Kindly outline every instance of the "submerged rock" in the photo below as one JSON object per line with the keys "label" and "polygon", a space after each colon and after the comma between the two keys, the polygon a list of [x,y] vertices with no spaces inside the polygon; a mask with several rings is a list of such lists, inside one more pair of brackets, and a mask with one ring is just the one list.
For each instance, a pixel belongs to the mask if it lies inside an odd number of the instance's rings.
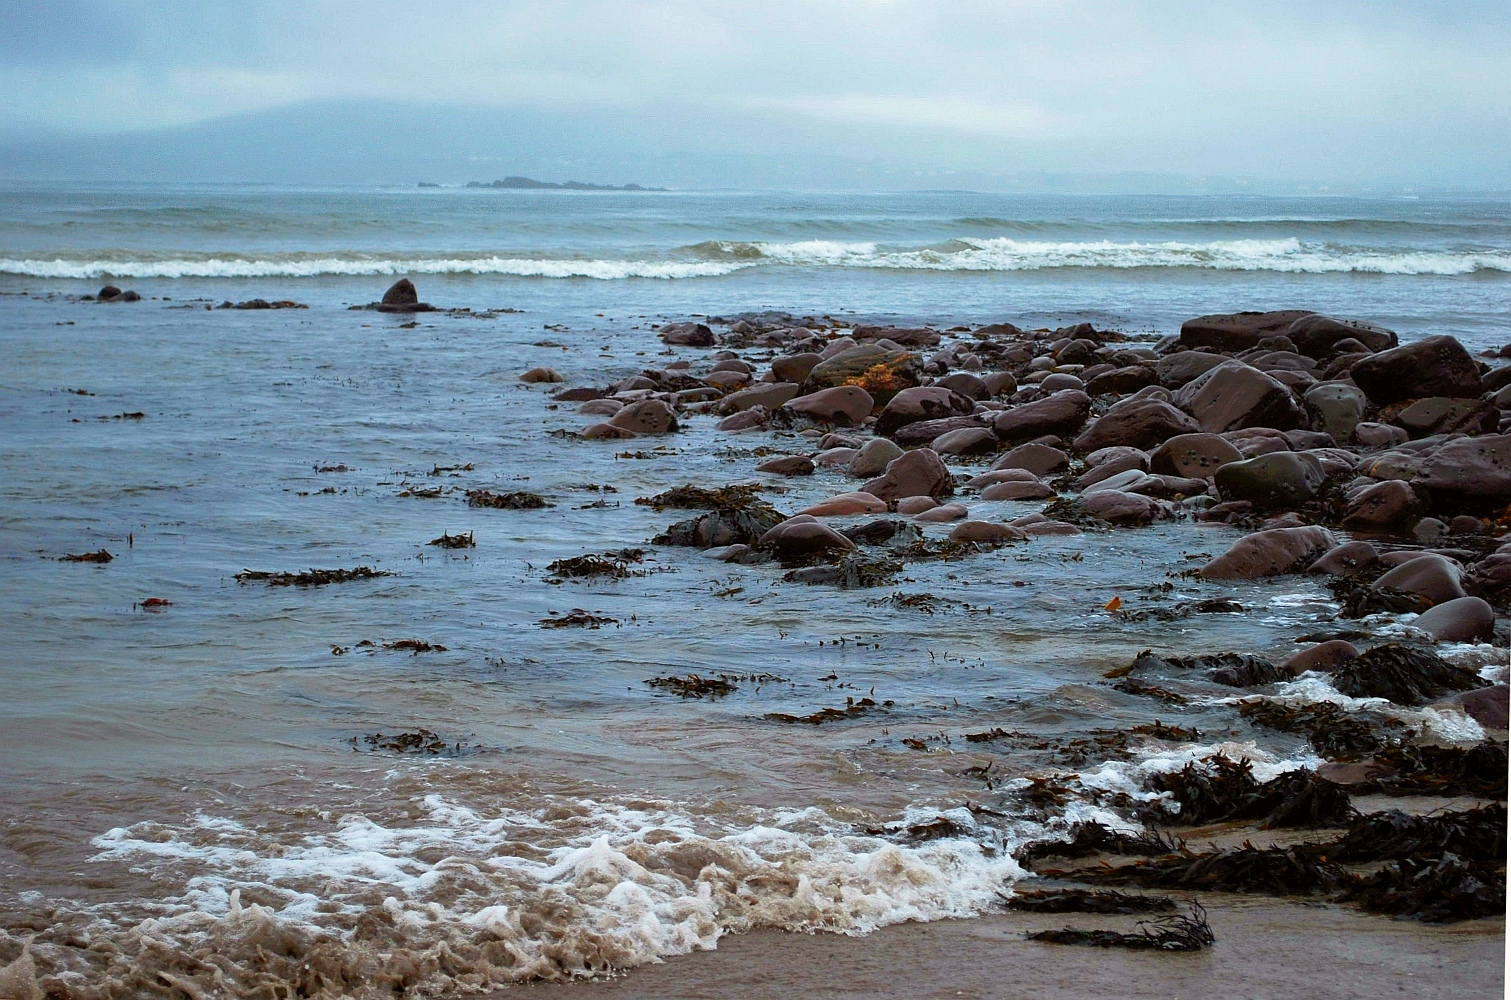
{"label": "submerged rock", "polygon": [[1297,572],[1314,562],[1318,556],[1337,546],[1337,540],[1330,531],[1319,526],[1308,526],[1271,529],[1254,533],[1237,540],[1226,552],[1207,563],[1200,572],[1205,579],[1248,579]]}

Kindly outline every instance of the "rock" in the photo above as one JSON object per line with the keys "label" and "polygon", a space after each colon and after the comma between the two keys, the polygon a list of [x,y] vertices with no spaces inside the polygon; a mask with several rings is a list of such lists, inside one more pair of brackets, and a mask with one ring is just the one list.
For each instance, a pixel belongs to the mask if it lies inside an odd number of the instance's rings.
{"label": "rock", "polygon": [[1225,432],[1221,436],[1239,450],[1243,458],[1252,458],[1271,453],[1293,450],[1283,432],[1265,427],[1253,427],[1240,430]]}
{"label": "rock", "polygon": [[1337,319],[1316,314],[1299,317],[1287,328],[1286,335],[1298,351],[1311,357],[1320,359],[1337,352],[1342,341],[1352,339],[1368,350],[1374,352],[1386,350],[1399,344],[1394,332],[1369,322],[1357,320]]}
{"label": "rock", "polygon": [[1351,378],[1373,403],[1383,406],[1400,401],[1434,396],[1477,397],[1481,391],[1479,372],[1474,360],[1457,340],[1448,336],[1432,336],[1358,360],[1351,369]]}
{"label": "rock", "polygon": [[1316,496],[1326,477],[1320,461],[1314,456],[1305,453],[1277,452],[1238,462],[1227,463],[1217,470],[1215,482],[1224,501],[1244,501],[1273,508],[1296,506]]}
{"label": "rock", "polygon": [[811,370],[802,385],[804,393],[812,393],[825,388],[844,385],[858,386],[866,390],[877,404],[885,405],[899,390],[918,385],[920,365],[917,355],[904,351],[891,351],[874,343],[849,348],[823,360]]}
{"label": "rock", "polygon": [[1254,427],[1272,428],[1282,431],[1300,427],[1307,421],[1302,408],[1288,388],[1271,376],[1235,359],[1216,366],[1178,390],[1172,398],[1174,404],[1194,417],[1203,431],[1216,433]]}
{"label": "rock", "polygon": [[863,445],[849,464],[848,471],[850,475],[861,478],[873,477],[883,472],[889,463],[903,454],[903,450],[893,442],[884,438],[873,438]]}
{"label": "rock", "polygon": [[659,332],[660,337],[667,345],[685,346],[705,348],[714,346],[715,338],[710,328],[704,324],[695,322],[670,323],[662,326]]}
{"label": "rock", "polygon": [[1244,457],[1231,443],[1216,434],[1202,433],[1192,433],[1172,436],[1149,456],[1149,470],[1155,473],[1193,478],[1211,479],[1219,469],[1226,465],[1242,461]]}
{"label": "rock", "polygon": [[1115,404],[1074,440],[1076,450],[1087,452],[1114,446],[1127,446],[1145,450],[1156,447],[1172,436],[1196,432],[1201,429],[1192,418],[1169,403],[1151,399],[1132,398]]}
{"label": "rock", "polygon": [[1068,468],[1070,459],[1066,452],[1038,443],[1027,443],[1014,448],[1000,456],[991,466],[992,471],[1011,469],[1024,469],[1039,477],[1061,472]]}
{"label": "rock", "polygon": [[434,306],[419,301],[416,288],[409,279],[405,278],[394,283],[385,293],[377,308],[379,312],[398,313],[409,313],[434,311]]}
{"label": "rock", "polygon": [[922,496],[901,498],[896,504],[896,513],[905,516],[915,516],[940,506],[937,502],[930,497]]}
{"label": "rock", "polygon": [[895,394],[878,416],[874,431],[879,435],[892,437],[898,429],[909,424],[973,414],[974,400],[962,394],[941,386],[918,386],[903,389]]}
{"label": "rock", "polygon": [[904,448],[928,444],[938,437],[949,432],[964,429],[981,429],[985,427],[980,417],[972,414],[914,422],[897,429],[891,434],[891,438]]}
{"label": "rock", "polygon": [[755,385],[723,396],[714,406],[716,412],[728,414],[744,411],[756,406],[761,406],[768,410],[775,410],[797,397],[798,385],[793,382],[775,382]]}
{"label": "rock", "polygon": [[605,394],[596,388],[588,387],[578,387],[559,390],[551,394],[552,399],[559,402],[580,402],[602,398]]}
{"label": "rock", "polygon": [[985,427],[953,429],[933,439],[931,446],[934,451],[942,455],[967,455],[994,452],[998,444],[995,432]]}
{"label": "rock", "polygon": [[659,435],[677,431],[678,427],[675,411],[667,403],[654,399],[647,399],[627,406],[619,411],[608,422],[617,427],[639,434]]}
{"label": "rock", "polygon": [[1087,495],[1105,490],[1114,490],[1130,492],[1142,492],[1134,487],[1153,480],[1151,476],[1139,469],[1128,469],[1104,478],[1083,488],[1083,494]]}
{"label": "rock", "polygon": [[1378,552],[1370,542],[1356,540],[1339,545],[1324,554],[1307,568],[1306,572],[1310,574],[1326,574],[1336,576],[1347,576],[1370,567],[1378,562]]}
{"label": "rock", "polygon": [[636,432],[605,422],[600,422],[588,426],[580,433],[584,439],[629,439],[637,436]]}
{"label": "rock", "polygon": [[1183,351],[1163,357],[1156,363],[1155,370],[1158,384],[1170,389],[1177,389],[1187,384],[1211,369],[1230,360],[1224,355],[1202,351]]}
{"label": "rock", "polygon": [[855,543],[830,527],[814,519],[794,516],[772,528],[761,537],[757,547],[774,549],[782,557],[800,557],[835,551],[843,552],[856,550]]}
{"label": "rock", "polygon": [[1029,536],[1022,530],[1007,524],[975,520],[966,520],[955,526],[948,536],[950,541],[959,542],[999,543],[1024,540]]}
{"label": "rock", "polygon": [[[931,508],[914,516],[915,521],[923,523],[944,523],[963,519],[968,516],[968,510],[964,505],[957,503],[948,503]],[[901,512],[901,501],[898,508]]]}
{"label": "rock", "polygon": [[821,501],[798,513],[816,517],[823,516],[847,516],[861,514],[885,512],[888,506],[885,501],[867,492],[847,492]]}
{"label": "rock", "polygon": [[1386,448],[1405,443],[1409,438],[1408,433],[1402,428],[1382,423],[1361,421],[1354,427],[1353,440],[1363,447],[1370,448]]}
{"label": "rock", "polygon": [[1039,483],[1039,477],[1029,470],[1021,469],[992,470],[977,476],[968,481],[966,487],[974,489],[983,489],[989,486],[1004,482],[1018,482]]}
{"label": "rock", "polygon": [[1085,387],[1088,394],[1094,396],[1109,394],[1125,395],[1159,382],[1159,378],[1156,368],[1151,365],[1134,365],[1117,368],[1097,375],[1088,382]]}
{"label": "rock", "polygon": [[1432,635],[1437,642],[1490,642],[1494,640],[1495,613],[1490,604],[1478,597],[1468,596],[1443,601],[1423,613],[1411,623],[1413,627]]}
{"label": "rock", "polygon": [[982,380],[990,397],[1010,395],[1017,390],[1018,384],[1014,375],[1009,372],[993,372],[984,376]]}
{"label": "rock", "polygon": [[1400,480],[1388,480],[1369,487],[1350,500],[1342,526],[1352,530],[1382,530],[1394,527],[1403,527],[1416,520],[1426,507],[1408,482]]}
{"label": "rock", "polygon": [[772,362],[772,373],[778,382],[786,382],[803,383],[812,371],[822,360],[820,354],[809,352],[776,358]]}
{"label": "rock", "polygon": [[596,399],[585,402],[576,411],[581,414],[592,415],[613,416],[626,405],[618,400],[610,399]]}
{"label": "rock", "polygon": [[1424,554],[1392,569],[1374,582],[1371,589],[1392,591],[1419,596],[1436,605],[1466,596],[1463,588],[1460,570],[1447,558],[1434,554]]}
{"label": "rock", "polygon": [[1481,535],[1487,532],[1487,524],[1479,518],[1467,515],[1460,515],[1452,518],[1449,523],[1449,530],[1451,534],[1460,535]]}
{"label": "rock", "polygon": [[1447,704],[1456,706],[1486,729],[1505,731],[1508,727],[1508,715],[1511,711],[1511,701],[1507,701],[1511,691],[1504,683],[1461,693],[1450,698]]}
{"label": "rock", "polygon": [[992,395],[983,379],[965,372],[957,372],[938,380],[935,385],[939,387],[950,389],[977,401],[985,399]]}
{"label": "rock", "polygon": [[1310,671],[1314,672],[1331,673],[1350,660],[1360,655],[1360,650],[1351,643],[1344,640],[1330,640],[1307,648],[1293,655],[1281,665],[1281,669],[1294,676]]}
{"label": "rock", "polygon": [[1091,400],[1083,391],[1067,389],[1033,402],[1025,403],[1001,412],[995,419],[994,427],[999,438],[1004,441],[1023,441],[1050,434],[1065,434],[1080,429],[1090,411]]}
{"label": "rock", "polygon": [[706,549],[700,554],[705,558],[726,562],[733,562],[750,551],[750,546],[742,543],[736,543],[715,548]]}
{"label": "rock", "polygon": [[561,383],[565,381],[564,377],[554,369],[547,367],[536,367],[526,371],[518,376],[519,380],[526,383]]}
{"label": "rock", "polygon": [[101,302],[117,300],[123,293],[119,287],[112,285],[105,285],[95,295],[96,300]]}
{"label": "rock", "polygon": [[811,458],[805,455],[793,455],[769,459],[758,464],[755,471],[786,476],[808,476],[813,474],[815,470],[815,465]]}
{"label": "rock", "polygon": [[794,398],[783,405],[780,410],[806,417],[817,422],[842,426],[855,426],[862,422],[872,411],[874,403],[869,393],[857,386],[844,385],[824,389]]}
{"label": "rock", "polygon": [[1081,507],[1087,514],[1113,524],[1147,524],[1157,520],[1168,519],[1174,515],[1174,508],[1165,502],[1142,495],[1111,490],[1081,495]]}
{"label": "rock", "polygon": [[1054,521],[1046,521],[1025,526],[1020,529],[1031,537],[1058,536],[1072,536],[1082,534],[1081,530],[1072,524]]}
{"label": "rock", "polygon": [[758,405],[734,414],[724,419],[717,424],[717,429],[726,432],[737,432],[752,429],[765,427],[770,417],[770,412],[764,407]]}
{"label": "rock", "polygon": [[813,460],[817,466],[829,467],[840,466],[849,466],[858,455],[859,449],[843,446],[836,446],[813,455]]}
{"label": "rock", "polygon": [[726,391],[748,385],[751,381],[751,376],[747,373],[730,370],[717,370],[711,372],[702,379],[708,387],[715,387],[719,390]]}
{"label": "rock", "polygon": [[1437,434],[1460,432],[1472,435],[1496,431],[1501,413],[1495,406],[1481,399],[1457,399],[1450,397],[1430,397],[1418,400],[1396,413],[1394,423],[1405,430],[1413,440]]}
{"label": "rock", "polygon": [[1452,440],[1430,451],[1412,482],[1432,494],[1435,505],[1479,504],[1499,507],[1511,502],[1511,436],[1498,434]]}
{"label": "rock", "polygon": [[1039,382],[1039,389],[1044,392],[1053,392],[1065,389],[1074,389],[1083,390],[1085,386],[1081,379],[1068,373],[1056,372],[1048,375]]}
{"label": "rock", "polygon": [[988,485],[981,490],[980,497],[987,501],[1044,499],[1056,496],[1055,490],[1040,481],[1030,481],[1003,481]]}
{"label": "rock", "polygon": [[1178,343],[1185,348],[1208,347],[1223,351],[1243,351],[1255,347],[1266,337],[1286,334],[1297,320],[1313,314],[1307,311],[1286,310],[1269,312],[1244,312],[1196,317],[1182,324]]}
{"label": "rock", "polygon": [[1292,573],[1315,562],[1318,556],[1337,546],[1337,540],[1328,529],[1317,526],[1272,529],[1254,533],[1238,539],[1226,552],[1207,563],[1200,573],[1205,579],[1248,579]]}
{"label": "rock", "polygon": [[1356,387],[1341,383],[1325,383],[1315,386],[1306,392],[1303,398],[1311,417],[1311,427],[1329,434],[1338,442],[1351,440],[1355,429],[1365,414],[1367,401],[1362,391]]}
{"label": "rock", "polygon": [[883,475],[866,483],[861,489],[888,502],[911,496],[928,496],[938,499],[953,495],[953,479],[944,463],[932,449],[923,448],[906,453],[889,463]]}

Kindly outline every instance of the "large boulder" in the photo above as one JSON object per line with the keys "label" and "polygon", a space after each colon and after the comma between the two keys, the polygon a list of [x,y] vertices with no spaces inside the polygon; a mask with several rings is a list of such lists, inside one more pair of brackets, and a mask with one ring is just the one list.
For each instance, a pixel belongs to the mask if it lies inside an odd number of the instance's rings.
{"label": "large boulder", "polygon": [[1085,513],[1113,524],[1125,525],[1148,524],[1154,521],[1168,519],[1174,516],[1175,508],[1167,502],[1139,494],[1110,489],[1081,495],[1080,504]]}
{"label": "large boulder", "polygon": [[1341,341],[1355,340],[1372,352],[1384,351],[1398,345],[1397,335],[1392,331],[1366,321],[1347,319],[1337,319],[1317,314],[1299,317],[1287,328],[1285,335],[1301,353],[1319,360],[1335,352],[1335,345]]}
{"label": "large boulder", "polygon": [[1360,389],[1345,383],[1333,382],[1317,385],[1306,391],[1303,398],[1311,417],[1311,428],[1330,434],[1336,442],[1345,442],[1351,439],[1355,429],[1365,415],[1368,400]]}
{"label": "large boulder", "polygon": [[1156,376],[1159,384],[1169,389],[1177,389],[1187,384],[1211,369],[1232,359],[1221,354],[1202,351],[1181,351],[1162,358],[1156,363]]}
{"label": "large boulder", "polygon": [[1216,366],[1178,390],[1171,399],[1174,404],[1194,417],[1204,431],[1216,433],[1256,427],[1271,428],[1283,431],[1302,427],[1307,423],[1304,411],[1289,388],[1271,376],[1240,361],[1232,360]]}
{"label": "large boulder", "polygon": [[1394,423],[1406,431],[1411,439],[1419,439],[1437,434],[1460,432],[1473,435],[1497,430],[1501,412],[1491,403],[1481,399],[1444,397],[1428,397],[1417,400],[1395,413]]}
{"label": "large boulder", "polygon": [[1267,337],[1284,335],[1296,320],[1312,314],[1308,311],[1286,310],[1267,312],[1248,312],[1202,316],[1183,322],[1178,343],[1187,348],[1207,347],[1223,351],[1244,351],[1256,346]]}
{"label": "large boulder", "polygon": [[900,390],[886,403],[877,419],[875,433],[885,436],[893,436],[898,429],[909,424],[971,414],[974,408],[974,400],[963,394],[941,386],[917,386]]}
{"label": "large boulder", "polygon": [[1000,456],[991,466],[991,470],[1024,469],[1038,476],[1044,476],[1062,472],[1069,467],[1069,457],[1064,451],[1036,442],[1030,442],[1014,448]]}
{"label": "large boulder", "polygon": [[1321,555],[1337,545],[1337,540],[1330,531],[1319,526],[1303,526],[1264,530],[1240,538],[1224,553],[1207,563],[1200,572],[1205,579],[1249,579],[1297,572],[1311,564]]}
{"label": "large boulder", "polygon": [[861,478],[873,477],[883,472],[888,464],[903,454],[903,449],[893,442],[885,438],[873,438],[865,443],[850,461],[847,470],[850,475]]}
{"label": "large boulder", "polygon": [[1079,451],[1088,452],[1119,445],[1146,450],[1156,447],[1172,436],[1200,431],[1195,420],[1169,403],[1156,399],[1134,397],[1115,404],[1074,440],[1074,447]]}
{"label": "large boulder", "polygon": [[1511,502],[1511,435],[1498,434],[1452,440],[1435,448],[1426,456],[1413,480],[1415,484],[1426,489],[1436,501],[1452,506],[1502,506]]}
{"label": "large boulder", "polygon": [[1093,396],[1109,394],[1124,395],[1158,383],[1159,377],[1155,367],[1146,363],[1116,368],[1096,375],[1085,385],[1087,393]]}
{"label": "large boulder", "polygon": [[760,383],[724,396],[714,404],[714,410],[721,414],[729,414],[739,412],[757,406],[762,406],[769,410],[777,409],[796,397],[799,389],[798,384],[791,382],[776,382],[772,383]]}
{"label": "large boulder", "polygon": [[816,422],[841,426],[854,426],[860,424],[871,412],[874,406],[873,398],[861,387],[850,385],[842,385],[824,389],[791,399],[780,408],[784,412],[801,416]]}
{"label": "large boulder", "polygon": [[1353,498],[1348,505],[1342,526],[1350,530],[1380,531],[1407,527],[1425,512],[1425,506],[1409,483],[1401,480],[1388,480],[1368,487]]}
{"label": "large boulder", "polygon": [[759,540],[758,547],[774,550],[780,557],[799,558],[827,552],[840,552],[853,551],[856,547],[855,543],[837,531],[808,515],[798,515],[784,521],[767,531]]}
{"label": "large boulder", "polygon": [[1482,391],[1478,368],[1466,349],[1455,338],[1448,336],[1432,336],[1361,359],[1351,367],[1351,378],[1373,403],[1382,406],[1405,400],[1436,396],[1457,397],[1478,397]]}
{"label": "large boulder", "polygon": [[1084,391],[1067,389],[1056,392],[1045,398],[1022,404],[999,413],[994,422],[996,433],[1002,441],[1022,441],[1052,434],[1066,434],[1079,429],[1090,412],[1091,400]]}
{"label": "large boulder", "polygon": [[687,346],[704,348],[714,346],[715,338],[710,328],[704,324],[696,322],[682,322],[663,325],[659,332],[660,337],[667,345]]}
{"label": "large boulder", "polygon": [[1148,468],[1154,473],[1192,478],[1211,479],[1222,466],[1243,461],[1243,456],[1233,444],[1218,435],[1201,432],[1178,435],[1170,438],[1150,455]]}
{"label": "large boulder", "polygon": [[1490,604],[1480,598],[1470,596],[1451,599],[1436,605],[1422,614],[1411,623],[1413,627],[1432,635],[1437,642],[1488,642],[1494,639],[1495,613]]}
{"label": "large boulder", "polygon": [[1377,579],[1371,588],[1378,591],[1392,591],[1421,597],[1431,604],[1436,605],[1466,596],[1462,583],[1462,574],[1457,565],[1444,556],[1428,552],[1399,565]]}
{"label": "large boulder", "polygon": [[771,365],[772,375],[780,382],[788,382],[803,383],[812,371],[823,360],[819,354],[810,352],[774,358]]}
{"label": "large boulder", "polygon": [[886,501],[893,501],[912,496],[926,496],[940,499],[953,494],[953,478],[942,460],[933,450],[925,448],[908,452],[890,462],[882,475],[864,484],[860,490]]}
{"label": "large boulder", "polygon": [[998,442],[995,434],[990,428],[983,426],[960,428],[948,431],[934,438],[930,446],[935,452],[944,455],[970,455],[990,453],[996,450]]}
{"label": "large boulder", "polygon": [[610,425],[639,434],[658,435],[678,431],[678,424],[675,412],[671,406],[659,399],[646,399],[626,406],[613,415],[608,422]]}
{"label": "large boulder", "polygon": [[876,344],[863,344],[842,351],[822,361],[811,369],[801,386],[806,394],[826,388],[847,385],[860,387],[869,393],[877,404],[884,405],[899,391],[919,384],[920,359],[912,352],[891,350]]}
{"label": "large boulder", "polygon": [[389,287],[377,307],[379,312],[402,313],[409,313],[434,311],[434,306],[419,301],[416,287],[408,278],[402,278]]}
{"label": "large boulder", "polygon": [[1221,466],[1215,474],[1216,485],[1224,501],[1247,501],[1263,507],[1279,508],[1296,506],[1316,496],[1326,479],[1322,463],[1315,455],[1297,452],[1275,452]]}

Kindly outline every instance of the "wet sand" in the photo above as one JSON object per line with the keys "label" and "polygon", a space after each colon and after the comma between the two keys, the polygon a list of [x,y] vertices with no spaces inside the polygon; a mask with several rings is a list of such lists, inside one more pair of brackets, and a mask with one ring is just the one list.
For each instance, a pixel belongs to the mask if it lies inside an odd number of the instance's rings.
{"label": "wet sand", "polygon": [[1164,953],[1061,946],[1024,940],[1024,932],[1066,926],[1131,930],[1134,918],[1071,914],[1005,914],[886,928],[864,938],[763,931],[722,940],[717,949],[638,969],[617,979],[589,983],[543,984],[492,994],[500,1000],[525,994],[535,1000],[760,1000],[795,997],[867,1000],[871,998],[1075,1000],[1090,997],[1252,1000],[1403,997],[1466,1000],[1504,996],[1505,920],[1477,920],[1442,926],[1372,917],[1331,905],[1202,896],[1218,941],[1200,953]]}

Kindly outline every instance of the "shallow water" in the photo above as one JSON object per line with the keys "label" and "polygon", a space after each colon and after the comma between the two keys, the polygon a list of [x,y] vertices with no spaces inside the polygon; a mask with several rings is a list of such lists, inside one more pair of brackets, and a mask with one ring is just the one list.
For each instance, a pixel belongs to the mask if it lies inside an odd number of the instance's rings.
{"label": "shallow water", "polygon": [[[1026,543],[956,561],[911,564],[895,586],[852,592],[783,582],[776,566],[731,566],[647,541],[685,513],[632,502],[676,485],[763,481],[784,513],[854,485],[837,469],[796,481],[755,475],[754,447],[808,451],[800,436],[719,434],[705,415],[665,442],[585,442],[551,435],[590,422],[514,376],[539,363],[594,386],[698,350],[665,351],[648,326],[664,318],[762,308],[953,323],[1092,321],[1156,335],[1206,310],[1321,304],[1417,334],[1454,331],[1476,348],[1511,340],[1504,204],[1028,199],[941,195],[882,198],[753,195],[520,198],[495,192],[10,191],[0,227],[0,419],[0,593],[6,778],[0,812],[0,960],[14,959],[33,928],[39,968],[105,995],[133,995],[180,979],[250,987],[314,976],[329,990],[482,988],[530,975],[572,975],[712,946],[722,934],[760,927],[863,932],[898,921],[977,914],[1019,873],[1005,851],[1067,818],[1023,809],[1010,794],[1026,773],[1081,775],[1075,816],[1102,815],[1099,796],[1224,745],[1277,772],[1311,759],[1299,740],[1249,728],[1218,703],[1163,713],[1204,733],[1194,747],[1152,740],[1119,762],[962,739],[995,726],[1055,740],[1151,720],[1150,701],[1110,690],[1100,675],[1147,647],[1177,653],[1237,649],[1278,657],[1337,610],[1315,581],[1294,577],[1221,588],[1177,575],[1236,538],[1236,529],[1185,523]],[[941,271],[898,262],[942,241],[1010,239],[1081,245],[1248,240],[1244,260],[1392,258],[1394,270],[1226,270],[1122,246],[1142,264]],[[716,276],[609,280],[463,272],[419,277],[422,297],[439,305],[521,312],[397,317],[345,308],[377,298],[396,269],[476,258],[736,265]],[[625,547],[648,547],[643,575],[616,582],[547,581],[552,560]],[[362,566],[393,575],[308,590],[237,583],[236,572]],[[644,681],[685,673],[764,675],[717,701],[680,699]],[[1134,611],[1223,595],[1243,612],[1121,622],[1101,610],[1113,595]],[[421,761],[373,749],[365,737],[423,728],[439,733],[448,752]],[[869,832],[943,811],[961,834],[912,846]],[[535,512],[469,509],[464,489],[537,491],[555,505]],[[880,706],[857,719],[817,727],[772,722],[869,696]],[[578,607],[616,622],[597,629],[542,629],[540,621]],[[254,297],[299,299],[308,310],[232,311],[206,305]],[[80,302],[108,272],[145,302]],[[970,500],[973,517],[1016,517],[1043,504]],[[273,262],[272,277],[236,277],[224,260]],[[447,552],[424,543],[470,530],[477,548]],[[878,248],[773,250],[816,237]],[[926,592],[941,600],[933,615],[888,600]],[[107,565],[58,562],[57,556],[107,548]],[[303,274],[304,254],[359,274]],[[382,649],[401,638],[445,645],[444,653]]]}

